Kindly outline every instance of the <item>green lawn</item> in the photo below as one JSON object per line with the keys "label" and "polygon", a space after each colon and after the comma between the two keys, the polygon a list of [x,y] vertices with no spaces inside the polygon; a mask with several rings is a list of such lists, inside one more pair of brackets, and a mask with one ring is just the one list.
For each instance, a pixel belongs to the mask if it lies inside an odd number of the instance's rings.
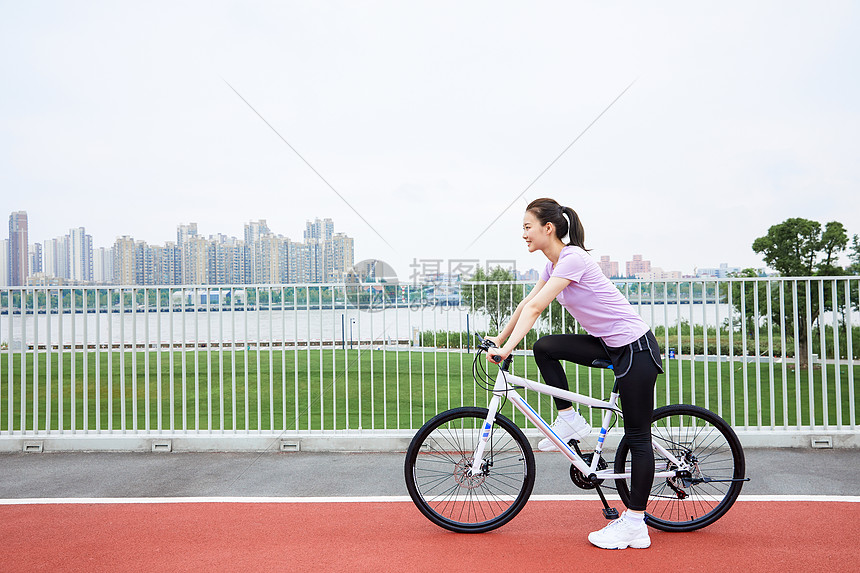
{"label": "green lawn", "polygon": [[[489,395],[472,381],[472,355],[456,352],[301,350],[197,351],[177,352],[90,352],[73,354],[50,353],[50,376],[47,354],[0,354],[0,430],[65,429],[89,430],[198,429],[202,430],[415,429],[437,412],[461,405],[486,405]],[[850,423],[851,401],[848,367],[819,369],[796,372],[779,364],[708,363],[674,360],[666,362],[666,374],[658,379],[657,405],[681,402],[700,404],[718,412],[735,426],[808,425],[812,416],[817,425],[823,424],[826,399],[828,424]],[[614,380],[609,372],[567,365],[572,390],[598,397],[607,397]],[[536,380],[538,370],[531,358],[516,357],[514,372]],[[528,400],[546,419],[554,416],[548,397],[529,394]],[[600,424],[600,411],[590,412],[592,424]],[[854,366],[854,381],[860,380],[860,368]],[[524,424],[524,417],[517,412],[514,420]],[[855,411],[859,396],[853,391]],[[510,403],[503,411],[512,416]]]}

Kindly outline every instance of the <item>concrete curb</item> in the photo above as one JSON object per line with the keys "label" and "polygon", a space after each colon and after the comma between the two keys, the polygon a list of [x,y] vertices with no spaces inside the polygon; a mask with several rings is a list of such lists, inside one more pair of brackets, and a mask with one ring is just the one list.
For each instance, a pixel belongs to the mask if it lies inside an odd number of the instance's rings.
{"label": "concrete curb", "polygon": [[[406,450],[414,434],[414,430],[379,431],[229,434],[201,433],[102,435],[71,434],[65,435],[24,435],[0,436],[0,452],[73,452],[110,451],[141,452],[255,452],[273,451],[288,452],[402,452]],[[735,430],[745,448],[790,448],[851,449],[860,448],[860,432],[848,430]],[[542,436],[535,430],[526,430],[526,435],[535,448]],[[606,447],[615,448],[621,436],[619,432],[607,437]]]}

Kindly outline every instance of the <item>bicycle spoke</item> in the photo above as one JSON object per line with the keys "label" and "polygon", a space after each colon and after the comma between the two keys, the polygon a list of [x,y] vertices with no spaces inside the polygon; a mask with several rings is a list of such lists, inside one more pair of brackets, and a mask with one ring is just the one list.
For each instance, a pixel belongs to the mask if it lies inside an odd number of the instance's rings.
{"label": "bicycle spoke", "polygon": [[[511,432],[519,432],[509,420],[500,425],[501,417],[494,423],[479,466],[482,471],[472,474],[473,459],[483,431],[484,421],[477,408],[463,408],[443,415],[439,423],[433,423],[421,436],[420,441],[410,446],[411,471],[407,477],[407,485],[413,498],[425,514],[438,524],[453,530],[481,531],[496,527],[509,519],[522,507],[533,484],[533,477],[529,469],[526,449],[527,441],[522,435],[516,436]],[[533,455],[530,461],[533,468]]]}
{"label": "bicycle spoke", "polygon": [[[679,470],[678,476],[656,479],[652,485],[646,511],[652,526],[671,531],[689,531],[709,524],[722,515],[730,507],[740,490],[741,483],[733,481],[707,481],[712,480],[730,480],[743,471],[743,454],[739,443],[728,425],[714,414],[700,407],[679,405],[664,407],[655,412],[652,434],[655,443],[659,443],[683,465],[677,466],[655,450],[655,471]],[[629,453],[625,443],[619,450],[616,460],[616,471],[622,471],[630,466]],[[629,487],[625,480],[616,480],[622,499],[629,495]]]}

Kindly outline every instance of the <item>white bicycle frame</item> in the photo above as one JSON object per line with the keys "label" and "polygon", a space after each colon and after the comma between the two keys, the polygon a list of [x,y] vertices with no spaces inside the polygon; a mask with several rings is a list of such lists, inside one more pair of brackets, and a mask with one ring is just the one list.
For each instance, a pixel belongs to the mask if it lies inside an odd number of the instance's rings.
{"label": "white bicycle frame", "polygon": [[[619,395],[615,390],[611,393],[608,402],[580,394],[555,388],[546,384],[532,381],[512,374],[500,368],[493,389],[493,396],[488,407],[489,411],[484,423],[479,442],[475,451],[471,471],[473,476],[480,474],[485,449],[490,437],[492,427],[503,397],[507,397],[515,407],[525,415],[570,461],[585,476],[595,475],[599,479],[622,479],[630,477],[630,473],[615,473],[610,469],[597,470],[606,435],[613,415],[623,416],[621,410],[617,405]],[[550,427],[517,391],[515,387],[523,387],[538,393],[560,398],[576,403],[605,410],[599,435],[590,466],[565,442],[554,433]],[[660,444],[652,440],[653,449],[674,465],[676,469],[654,473],[655,478],[675,477],[679,471],[692,469],[687,462],[680,460]]]}

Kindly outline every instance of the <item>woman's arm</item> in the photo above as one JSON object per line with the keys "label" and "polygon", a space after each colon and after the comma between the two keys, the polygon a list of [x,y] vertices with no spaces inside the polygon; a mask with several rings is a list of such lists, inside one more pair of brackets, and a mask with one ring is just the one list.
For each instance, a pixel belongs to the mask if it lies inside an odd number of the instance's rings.
{"label": "woman's arm", "polygon": [[539,316],[565,287],[569,286],[570,280],[558,277],[551,277],[538,292],[537,288],[533,290],[534,296],[526,297],[519,306],[514,316],[503,332],[510,330],[510,334],[503,346],[488,353],[488,361],[491,355],[500,356],[504,359],[511,353],[531,329]]}
{"label": "woman's arm", "polygon": [[507,324],[497,336],[488,338],[492,340],[500,347],[504,344],[505,340],[510,336],[515,326],[523,308],[527,304],[538,294],[546,283],[547,281],[539,280],[534,287],[528,294],[518,305]]}

